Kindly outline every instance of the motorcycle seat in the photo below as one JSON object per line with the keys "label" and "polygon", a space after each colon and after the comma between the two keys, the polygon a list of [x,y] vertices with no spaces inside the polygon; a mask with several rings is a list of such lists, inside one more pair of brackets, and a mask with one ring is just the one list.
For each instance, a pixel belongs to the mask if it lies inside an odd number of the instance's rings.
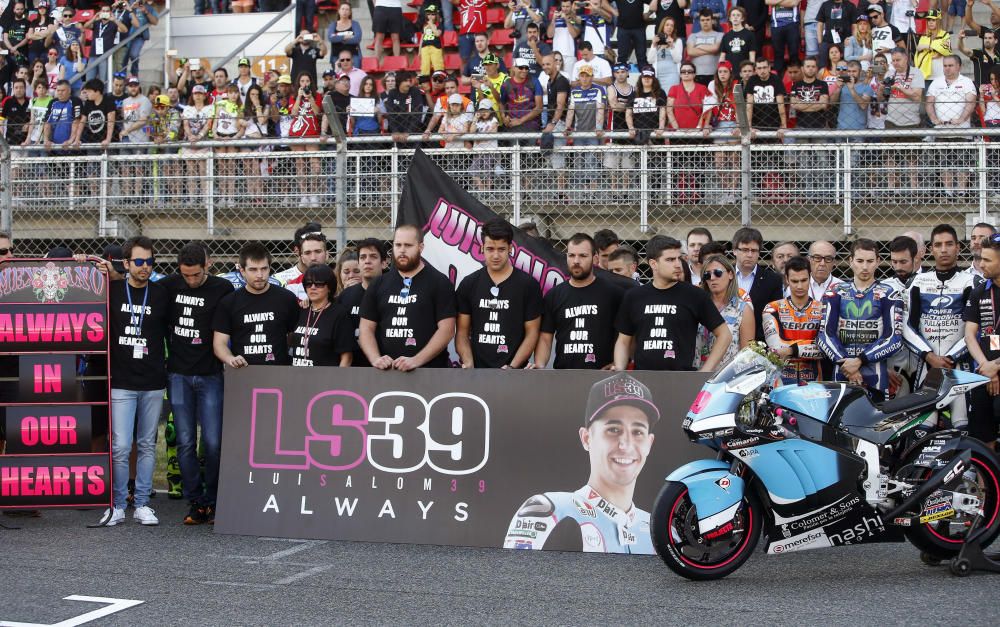
{"label": "motorcycle seat", "polygon": [[916,392],[892,399],[884,402],[877,406],[884,416],[889,416],[915,410],[926,406],[935,402],[938,396],[937,389],[924,386]]}

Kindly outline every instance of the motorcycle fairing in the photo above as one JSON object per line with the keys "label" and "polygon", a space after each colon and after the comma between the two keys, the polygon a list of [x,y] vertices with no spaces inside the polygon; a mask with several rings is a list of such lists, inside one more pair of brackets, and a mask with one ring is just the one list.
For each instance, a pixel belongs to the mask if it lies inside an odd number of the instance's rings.
{"label": "motorcycle fairing", "polygon": [[845,393],[846,384],[840,383],[814,383],[798,386],[781,386],[772,391],[770,395],[771,400],[775,405],[782,406],[809,417],[824,422],[828,422]]}
{"label": "motorcycle fairing", "polygon": [[759,445],[740,455],[740,461],[750,467],[764,485],[772,502],[777,505],[797,503],[841,481],[840,465],[843,455],[832,449],[802,439],[790,439]]}
{"label": "motorcycle fairing", "polygon": [[699,532],[703,534],[719,527],[733,519],[744,496],[745,486],[744,480],[737,475],[731,473],[729,463],[717,460],[696,460],[676,469],[667,477],[667,481],[682,482],[688,489],[688,494],[698,514]]}

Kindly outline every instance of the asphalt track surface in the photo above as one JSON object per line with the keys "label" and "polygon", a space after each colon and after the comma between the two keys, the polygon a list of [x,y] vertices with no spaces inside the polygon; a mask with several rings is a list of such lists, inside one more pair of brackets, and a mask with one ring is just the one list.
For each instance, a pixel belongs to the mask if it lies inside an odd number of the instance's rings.
{"label": "asphalt track surface", "polygon": [[943,567],[926,567],[910,544],[861,546],[772,556],[756,555],[734,575],[720,582],[693,583],[674,576],[655,556],[649,557],[341,542],[299,541],[215,534],[209,526],[184,527],[180,522],[187,507],[159,496],[152,503],[160,516],[160,527],[143,527],[131,521],[114,528],[86,529],[101,513],[74,511],[47,512],[39,519],[0,518],[1,523],[23,525],[22,530],[0,530],[0,567],[4,577],[0,622],[54,624],[109,605],[63,598],[72,595],[135,600],[143,603],[97,619],[89,625],[128,625],[513,624],[863,624],[997,624],[1000,575],[977,573],[960,580]]}

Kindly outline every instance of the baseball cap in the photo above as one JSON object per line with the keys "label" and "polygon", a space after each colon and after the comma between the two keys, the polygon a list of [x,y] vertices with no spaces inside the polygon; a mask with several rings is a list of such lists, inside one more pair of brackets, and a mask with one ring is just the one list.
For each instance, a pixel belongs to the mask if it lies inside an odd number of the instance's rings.
{"label": "baseball cap", "polygon": [[482,64],[499,64],[500,60],[494,53],[488,53],[482,57]]}
{"label": "baseball cap", "polygon": [[51,5],[50,4],[47,0],[38,0],[40,1],[36,3],[36,7],[39,8],[43,7],[47,8]]}
{"label": "baseball cap", "polygon": [[727,60],[723,60],[718,63],[717,68],[726,68],[732,71],[733,67],[732,63]]}
{"label": "baseball cap", "polygon": [[577,72],[579,74],[587,74],[593,77],[594,73],[593,67],[588,64],[579,64]]}
{"label": "baseball cap", "polygon": [[463,104],[463,95],[456,93],[449,95],[447,101],[449,105],[454,104]]}
{"label": "baseball cap", "polygon": [[336,76],[336,72],[333,68],[329,68],[323,72],[322,77],[325,78],[332,77]]}
{"label": "baseball cap", "polygon": [[251,66],[251,64],[249,58],[244,57],[239,59],[238,63],[238,67],[241,66]]}
{"label": "baseball cap", "polygon": [[438,9],[436,5],[432,4],[429,5],[424,8],[424,13],[437,13]]}
{"label": "baseball cap", "polygon": [[201,94],[207,93],[207,88],[203,85],[197,84],[192,87],[191,93],[203,93]]}
{"label": "baseball cap", "polygon": [[940,20],[941,14],[939,10],[929,10],[926,14],[926,19],[931,20],[931,19],[936,20]]}
{"label": "baseball cap", "polygon": [[284,75],[280,75],[277,81],[278,84],[286,84],[291,85],[292,81],[291,76],[287,74],[282,74]]}
{"label": "baseball cap", "polygon": [[441,70],[437,70],[439,71],[434,71],[431,76],[432,79],[437,78],[446,79],[448,75],[447,74],[447,73]]}
{"label": "baseball cap", "polygon": [[868,7],[866,12],[867,14],[876,13],[880,13],[884,14],[884,10],[879,4],[873,4]]}
{"label": "baseball cap", "polygon": [[124,259],[124,252],[122,246],[115,244],[108,244],[102,249],[101,257],[106,260],[110,261],[115,271],[121,274],[126,272],[123,261]]}
{"label": "baseball cap", "polygon": [[863,15],[858,15],[855,21],[858,22],[869,22],[870,18],[866,15],[861,14]]}
{"label": "baseball cap", "polygon": [[169,106],[171,105],[171,102],[169,96],[162,94],[156,97],[155,102],[156,105]]}
{"label": "baseball cap", "polygon": [[628,71],[630,68],[629,64],[623,63],[617,63],[612,68],[614,72],[623,71]]}
{"label": "baseball cap", "polygon": [[139,85],[141,84],[140,80],[136,77],[132,76],[127,79],[127,85]]}
{"label": "baseball cap", "polygon": [[519,57],[514,59],[513,63],[514,67],[523,68],[530,68],[530,63],[528,59]]}
{"label": "baseball cap", "polygon": [[640,72],[641,76],[650,76],[655,77],[655,71],[652,65],[644,65]]}
{"label": "baseball cap", "polygon": [[660,418],[660,412],[652,400],[652,394],[648,387],[627,373],[619,373],[611,377],[597,382],[591,387],[588,399],[585,417],[585,426],[589,426],[603,412],[612,407],[620,405],[627,405],[635,407],[643,411],[648,417],[651,429]]}
{"label": "baseball cap", "polygon": [[478,106],[478,110],[492,110],[493,108],[491,101],[485,99],[480,101]]}

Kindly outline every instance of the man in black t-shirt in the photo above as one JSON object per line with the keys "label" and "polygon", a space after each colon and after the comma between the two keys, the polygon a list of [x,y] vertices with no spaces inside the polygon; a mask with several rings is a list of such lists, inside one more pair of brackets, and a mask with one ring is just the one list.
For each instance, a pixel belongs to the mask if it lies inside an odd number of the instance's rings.
{"label": "man in black t-shirt", "polygon": [[336,300],[347,309],[349,318],[352,324],[355,341],[352,364],[354,367],[371,365],[358,343],[360,320],[360,307],[366,291],[372,282],[383,274],[387,260],[384,242],[375,238],[368,238],[357,243],[358,260],[362,281],[343,290]]}
{"label": "man in black t-shirt", "polygon": [[13,146],[19,146],[26,140],[28,127],[30,120],[29,100],[27,96],[27,85],[23,79],[17,78],[12,82],[12,95],[3,99],[1,113],[6,122],[6,137],[7,143]]}
{"label": "man in black t-shirt", "polygon": [[647,244],[646,249],[648,262],[652,271],[652,282],[632,289],[625,294],[618,312],[616,327],[619,334],[614,348],[614,369],[625,371],[632,356],[637,370],[691,370],[695,352],[695,340],[699,323],[715,335],[715,343],[701,370],[711,372],[717,367],[733,339],[730,330],[706,291],[683,281],[684,272],[680,241],[669,237],[655,236]]}
{"label": "man in black t-shirt", "polygon": [[550,289],[544,298],[544,311],[539,338],[535,349],[534,362],[529,368],[546,368],[555,342],[554,369],[609,369],[613,364],[614,345],[617,338],[614,323],[625,290],[594,273],[597,254],[596,244],[588,234],[578,233],[569,240],[566,256],[570,279]]}
{"label": "man in black t-shirt", "polygon": [[[91,36],[91,58],[96,59],[108,52],[119,42],[122,35],[128,32],[131,21],[130,14],[119,11],[113,12],[110,4],[102,3],[91,19],[83,25],[84,30],[90,30]],[[107,65],[111,60],[106,60],[98,66],[94,76],[103,77],[107,75]]]}
{"label": "man in black t-shirt", "polygon": [[455,334],[456,316],[455,297],[452,285],[448,278],[422,260],[423,234],[419,227],[412,225],[396,226],[393,242],[393,268],[373,281],[365,293],[360,310],[361,317],[359,343],[370,363],[380,370],[410,371],[419,367],[449,367],[447,347]]}
{"label": "man in black t-shirt", "polygon": [[512,266],[510,256],[514,236],[513,227],[507,222],[498,218],[485,223],[481,228],[485,266],[464,278],[457,289],[458,319],[455,345],[463,368],[521,368],[526,365],[537,343],[542,313],[542,296],[539,284],[532,276]]}
{"label": "man in black t-shirt", "polygon": [[751,126],[758,129],[767,130],[783,129],[787,127],[785,107],[785,99],[786,93],[782,80],[771,72],[770,60],[763,58],[758,58],[755,63],[755,74],[747,81],[746,95],[748,114]]}
{"label": "man in black t-shirt", "polygon": [[245,282],[245,286],[223,298],[216,309],[212,322],[214,355],[224,364],[232,368],[240,368],[250,365],[290,365],[287,337],[294,329],[298,321],[299,305],[295,295],[284,288],[270,283],[271,255],[260,242],[250,242],[240,250],[239,270]]}
{"label": "man in black t-shirt", "polygon": [[[791,85],[790,97],[792,108],[796,113],[796,127],[804,129],[823,129],[827,127],[830,116],[829,90],[826,82],[817,78],[819,67],[816,57],[807,57],[802,64],[803,80],[796,81]],[[802,183],[799,187],[804,190],[809,198],[820,199],[832,185],[828,168],[827,152],[823,150],[796,152],[801,166],[801,179]],[[797,143],[822,143],[826,140],[810,138],[798,138]],[[841,74],[847,74],[845,69]]]}
{"label": "man in black t-shirt", "polygon": [[1000,344],[1000,323],[997,303],[1000,299],[1000,287],[996,283],[1000,278],[1000,236],[992,235],[983,241],[980,265],[984,280],[974,287],[964,307],[965,339],[969,352],[976,364],[978,373],[991,379],[987,385],[974,388],[971,393],[971,412],[968,425],[969,434],[994,447],[1000,422]]}
{"label": "man in black t-shirt", "polygon": [[28,32],[31,25],[25,14],[25,3],[20,0],[14,3],[12,19],[10,23],[4,26],[3,38],[5,47],[7,47],[12,58],[12,63],[17,66],[27,66],[30,41],[27,37]]}
{"label": "man in black t-shirt", "polygon": [[327,47],[325,42],[322,38],[306,29],[299,33],[298,37],[285,47],[285,53],[291,61],[291,75],[296,86],[299,86],[298,77],[303,72],[309,75],[314,86],[318,84],[317,75],[317,62],[319,58],[324,58],[327,54]]}
{"label": "man in black t-shirt", "polygon": [[821,67],[826,67],[829,59],[828,51],[831,46],[839,44],[842,50],[848,38],[852,36],[856,28],[858,10],[855,4],[841,0],[828,0],[821,5],[817,17],[817,37],[821,43],[818,57]]}
{"label": "man in black t-shirt", "polygon": [[126,280],[110,282],[109,291],[109,316],[111,392],[113,486],[112,507],[106,510],[100,522],[101,526],[114,526],[124,522],[128,496],[129,460],[134,440],[137,449],[134,499],[134,519],[142,525],[158,525],[158,520],[148,501],[151,493],[156,451],[156,435],[167,381],[165,365],[165,340],[169,311],[168,293],[163,287],[150,281],[155,261],[152,241],[143,235],[128,240],[123,248],[126,272]]}
{"label": "man in black t-shirt", "polygon": [[744,60],[754,61],[756,57],[755,40],[753,32],[744,26],[746,19],[746,11],[743,7],[735,6],[730,9],[729,16],[731,28],[723,36],[720,48],[722,59],[731,62],[735,74]]}
{"label": "man in black t-shirt", "polygon": [[646,5],[640,1],[634,1],[616,2],[618,12],[617,21],[617,63],[628,63],[633,50],[636,57],[636,63],[640,68],[647,63],[647,47],[645,15]]}
{"label": "man in black t-shirt", "polygon": [[[176,444],[184,497],[189,501],[190,509],[183,521],[188,526],[214,521],[219,472],[222,427],[223,389],[222,363],[214,356],[212,320],[220,301],[234,291],[232,284],[225,279],[210,274],[208,254],[203,244],[190,242],[182,248],[178,256],[178,272],[157,282],[168,291],[171,303],[168,334],[169,355],[167,365],[170,402],[176,431]],[[205,467],[204,485],[201,476],[198,455],[198,425],[204,445]]]}

